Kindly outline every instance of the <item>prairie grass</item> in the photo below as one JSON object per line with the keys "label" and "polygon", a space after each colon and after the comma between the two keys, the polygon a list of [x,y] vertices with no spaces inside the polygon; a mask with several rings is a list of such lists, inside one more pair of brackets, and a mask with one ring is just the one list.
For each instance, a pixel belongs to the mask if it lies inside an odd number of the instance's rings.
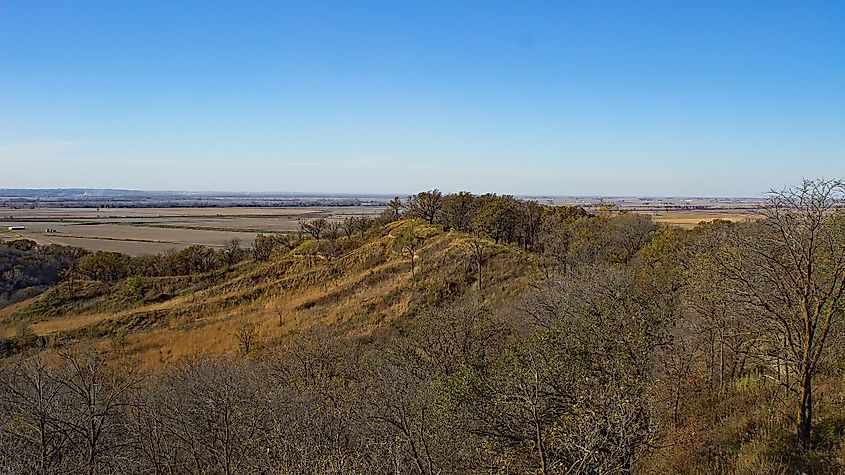
{"label": "prairie grass", "polygon": [[[454,232],[443,232],[440,226],[411,221],[400,221],[386,225],[384,233],[374,233],[365,240],[339,238],[340,255],[325,255],[316,241],[306,241],[291,251],[277,254],[267,263],[247,262],[232,269],[185,277],[143,278],[143,299],[133,293],[133,283],[126,280],[111,283],[97,282],[75,282],[73,288],[63,284],[3,314],[0,323],[11,329],[15,321],[31,322],[32,332],[63,345],[107,344],[118,340],[123,354],[133,355],[144,366],[156,366],[176,358],[199,353],[223,354],[236,352],[234,331],[248,322],[257,328],[259,344],[281,344],[287,334],[317,325],[341,325],[352,334],[367,335],[424,306],[437,306],[477,289],[475,285],[477,270],[466,245],[470,237]],[[525,283],[519,278],[528,274],[532,266],[531,256],[514,246],[498,245],[489,242],[484,263],[485,292],[482,297],[494,301],[516,292]],[[412,280],[409,261],[397,247],[397,239],[410,231],[421,240],[415,257],[418,272]]]}

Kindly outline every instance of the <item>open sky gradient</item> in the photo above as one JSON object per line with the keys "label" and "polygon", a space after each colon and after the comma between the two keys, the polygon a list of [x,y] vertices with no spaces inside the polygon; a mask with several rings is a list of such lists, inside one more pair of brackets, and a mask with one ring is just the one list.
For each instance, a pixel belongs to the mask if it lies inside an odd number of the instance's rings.
{"label": "open sky gradient", "polygon": [[845,177],[845,1],[475,1],[224,1],[0,0],[0,187],[100,187],[166,190],[378,192],[405,193],[432,188],[522,194],[753,196],[810,177]]}

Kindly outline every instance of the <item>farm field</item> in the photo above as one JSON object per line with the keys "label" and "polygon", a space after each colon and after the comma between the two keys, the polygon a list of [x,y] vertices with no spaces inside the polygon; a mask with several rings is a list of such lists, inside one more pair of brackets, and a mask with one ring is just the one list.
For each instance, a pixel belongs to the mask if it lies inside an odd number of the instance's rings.
{"label": "farm field", "polygon": [[[300,220],[323,218],[333,220],[362,215],[375,216],[383,210],[384,206],[322,206],[324,207],[258,208],[237,207],[225,208],[67,208],[0,209],[0,239],[30,239],[43,244],[64,244],[96,251],[114,251],[134,255],[151,254],[181,249],[192,245],[221,246],[227,241],[234,238],[240,239],[243,246],[250,246],[258,233],[290,232],[298,229]],[[651,215],[656,222],[691,228],[703,221],[718,219],[738,221],[755,217],[754,202],[723,201],[715,199],[675,200],[670,199],[650,200],[635,198],[612,198],[608,199],[539,199],[544,203],[552,205],[578,205],[594,213],[606,205],[619,210],[636,212]],[[9,231],[8,226],[25,226],[25,231]],[[57,232],[44,232],[49,228]]]}
{"label": "farm field", "polygon": [[[39,243],[73,245],[91,250],[114,251],[134,255],[149,254],[181,249],[192,245],[221,246],[227,241],[234,238],[240,239],[243,246],[249,246],[258,233],[287,232],[297,230],[300,221],[321,218],[333,220],[362,215],[374,216],[382,211],[382,207],[355,206],[351,207],[268,208],[111,208],[106,209],[66,208],[0,209],[0,239],[31,239]],[[25,226],[25,231],[8,231],[9,226]],[[49,228],[56,232],[45,232]]]}
{"label": "farm field", "polygon": [[717,219],[732,221],[742,221],[748,219],[755,219],[758,215],[758,206],[763,202],[758,198],[649,198],[627,197],[591,198],[575,198],[571,197],[549,198],[538,197],[537,200],[544,204],[557,205],[580,206],[589,212],[596,213],[604,209],[633,212],[649,215],[655,222],[679,226],[686,229],[691,229],[703,221],[711,221]]}
{"label": "farm field", "polygon": [[653,220],[658,223],[662,223],[679,226],[686,229],[691,229],[703,221],[710,221],[718,219],[736,222],[743,221],[749,219],[755,219],[758,215],[752,210],[743,211],[735,210],[728,210],[724,211],[676,211],[664,212],[644,213],[651,215]]}

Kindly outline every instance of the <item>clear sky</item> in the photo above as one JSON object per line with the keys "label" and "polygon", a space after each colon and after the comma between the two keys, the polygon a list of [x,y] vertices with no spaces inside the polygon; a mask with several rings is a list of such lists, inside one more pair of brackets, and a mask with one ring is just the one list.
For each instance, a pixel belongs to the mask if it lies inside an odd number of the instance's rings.
{"label": "clear sky", "polygon": [[519,194],[660,195],[754,195],[810,177],[845,177],[845,1],[478,1],[226,1],[0,0],[0,187],[104,187],[160,190],[410,192],[433,188]]}

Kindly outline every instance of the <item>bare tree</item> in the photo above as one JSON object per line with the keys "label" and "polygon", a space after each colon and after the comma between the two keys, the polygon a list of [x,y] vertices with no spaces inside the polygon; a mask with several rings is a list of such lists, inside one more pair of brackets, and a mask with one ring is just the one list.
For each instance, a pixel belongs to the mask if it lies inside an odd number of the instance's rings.
{"label": "bare tree", "polygon": [[319,218],[314,220],[302,222],[300,224],[300,228],[302,232],[309,235],[314,239],[319,240],[323,237],[323,233],[327,231],[329,227],[329,222],[323,218]]}
{"label": "bare tree", "polygon": [[284,306],[280,303],[278,302],[273,305],[273,309],[276,314],[278,318],[278,325],[280,328],[283,324],[283,319],[285,315],[284,308]]}
{"label": "bare tree", "polygon": [[121,449],[128,441],[119,434],[123,431],[122,414],[125,407],[131,403],[131,396],[143,378],[129,367],[113,368],[108,365],[104,356],[94,350],[81,353],[65,353],[60,355],[63,361],[56,383],[61,387],[65,397],[63,403],[66,410],[57,421],[62,430],[71,437],[80,452],[81,464],[88,474],[100,473],[105,466],[105,459]]}
{"label": "bare tree", "polygon": [[635,461],[655,435],[648,403],[648,386],[656,351],[664,338],[665,327],[661,310],[636,292],[633,272],[607,267],[586,269],[573,280],[557,274],[537,287],[523,309],[530,318],[519,324],[530,330],[526,322],[535,321],[537,330],[508,349],[495,366],[480,366],[468,394],[464,411],[467,430],[489,441],[493,451],[514,452],[513,471],[529,473],[630,473]]}
{"label": "bare tree", "polygon": [[340,225],[347,239],[351,239],[357,230],[358,227],[357,218],[351,216],[343,219]]}
{"label": "bare tree", "polygon": [[251,248],[251,252],[254,259],[258,261],[267,261],[271,256],[277,242],[274,236],[270,235],[258,234]]}
{"label": "bare tree", "polygon": [[341,222],[335,221],[328,221],[325,227],[324,234],[325,238],[330,241],[334,244],[340,236],[343,226]]}
{"label": "bare tree", "polygon": [[419,247],[422,244],[423,238],[417,235],[413,227],[410,227],[403,235],[396,240],[396,244],[398,247],[401,254],[409,259],[412,279],[415,279],[416,258],[416,254]]}
{"label": "bare tree", "polygon": [[430,224],[434,222],[443,206],[443,198],[442,194],[438,189],[428,191],[424,191],[410,197],[408,205],[411,214],[419,217],[425,220]]}
{"label": "bare tree", "polygon": [[218,358],[214,359],[192,359],[180,363],[176,370],[164,375],[159,384],[154,408],[167,451],[162,454],[167,459],[168,473],[218,473],[228,475],[240,473],[271,473],[266,460],[269,456],[268,427],[272,420],[265,399],[261,393],[266,376],[256,373],[256,368],[248,362]]}
{"label": "bare tree", "polygon": [[467,241],[467,246],[472,256],[476,266],[477,274],[477,286],[480,291],[482,288],[482,268],[485,255],[485,246],[482,239],[476,236]]}
{"label": "bare tree", "polygon": [[[4,447],[9,446],[16,452],[3,455],[8,458],[13,458],[21,473],[28,469],[35,473],[45,474],[68,469],[67,463],[71,442],[69,431],[61,424],[63,387],[58,381],[57,371],[49,366],[41,353],[30,358],[20,361],[8,369],[2,380],[2,390],[3,396],[0,400],[1,413],[5,415],[1,423],[6,429],[8,442],[4,443]],[[14,414],[17,419],[14,424],[9,420]]]}
{"label": "bare tree", "polygon": [[242,249],[241,248],[241,240],[237,238],[232,238],[224,243],[222,250],[223,261],[227,266],[231,266],[237,263],[241,258]]}
{"label": "bare tree", "polygon": [[736,303],[749,309],[770,335],[768,345],[796,377],[798,400],[796,410],[799,447],[802,451],[809,449],[813,410],[813,379],[817,372],[819,363],[825,355],[826,344],[832,329],[843,320],[845,313],[845,212],[837,208],[845,197],[845,182],[837,180],[805,180],[799,186],[769,193],[768,203],[761,209],[762,218],[756,222],[737,227],[724,251],[717,257],[728,286],[726,290]]}
{"label": "bare tree", "polygon": [[360,423],[371,443],[390,446],[395,458],[395,471],[401,473],[435,474],[440,473],[468,473],[470,467],[478,467],[477,452],[471,448],[474,440],[456,426],[450,412],[438,410],[449,397],[434,390],[438,378],[450,376],[494,353],[503,337],[502,327],[486,310],[469,303],[459,308],[427,312],[416,317],[405,336],[393,341],[385,351],[370,355],[359,367],[363,377],[360,382],[356,412],[362,416]]}
{"label": "bare tree", "polygon": [[390,212],[390,219],[393,221],[398,220],[400,217],[402,208],[403,208],[402,200],[397,196],[392,199],[387,203],[388,209]]}
{"label": "bare tree", "polygon": [[526,250],[534,247],[540,231],[541,219],[543,211],[543,206],[533,199],[528,201],[520,201],[517,207],[517,234],[523,246]]}
{"label": "bare tree", "polygon": [[250,353],[257,337],[257,330],[254,324],[246,322],[239,326],[235,333],[235,335],[240,351],[246,355]]}
{"label": "bare tree", "polygon": [[368,229],[372,226],[373,219],[367,216],[360,216],[356,221],[356,229],[360,232],[360,236],[362,240],[365,238],[365,234]]}

